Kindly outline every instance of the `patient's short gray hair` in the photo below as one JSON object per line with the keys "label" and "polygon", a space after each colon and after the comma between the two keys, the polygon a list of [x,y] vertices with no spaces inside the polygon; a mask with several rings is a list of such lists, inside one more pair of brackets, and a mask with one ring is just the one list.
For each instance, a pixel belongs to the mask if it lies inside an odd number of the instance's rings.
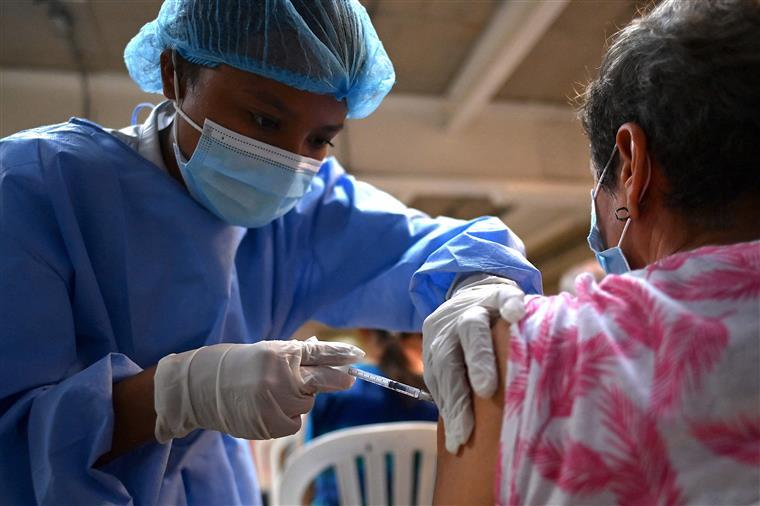
{"label": "patient's short gray hair", "polygon": [[[650,155],[659,162],[669,183],[667,204],[701,226],[713,228],[729,225],[732,205],[742,197],[760,192],[760,31],[760,0],[665,0],[647,15],[637,19],[615,35],[604,58],[597,78],[590,83],[582,97],[581,118],[590,142],[592,160],[598,177],[614,146],[617,129],[624,123],[631,121],[639,124],[648,135]],[[615,179],[610,171],[601,185],[608,191],[615,191]]]}

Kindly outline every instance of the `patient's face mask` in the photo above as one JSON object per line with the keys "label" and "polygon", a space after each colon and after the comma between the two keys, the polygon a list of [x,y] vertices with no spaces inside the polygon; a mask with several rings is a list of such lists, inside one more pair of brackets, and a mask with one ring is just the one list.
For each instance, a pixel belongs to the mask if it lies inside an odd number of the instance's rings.
{"label": "patient's face mask", "polygon": [[[265,226],[290,211],[307,191],[313,178],[321,167],[322,161],[298,155],[236,133],[206,119],[202,128],[182,111],[176,70],[174,76],[176,117],[174,125],[174,152],[181,173],[191,195],[204,207],[229,224],[251,228]],[[177,122],[180,117],[202,134],[190,160],[185,160],[177,144]]]}
{"label": "patient's face mask", "polygon": [[[606,274],[622,274],[631,271],[629,264],[621,247],[624,238],[631,222],[630,216],[622,218],[617,216],[617,212],[623,210],[628,211],[624,208],[619,208],[616,212],[616,219],[621,220],[625,219],[625,224],[617,245],[611,248],[606,248],[602,235],[597,222],[596,198],[607,171],[615,158],[617,146],[615,146],[609,159],[603,170],[595,187],[591,192],[591,217],[590,230],[587,239],[590,249],[595,253],[595,257]],[[642,198],[648,186],[651,175],[651,167],[650,165],[646,183],[641,195]]]}

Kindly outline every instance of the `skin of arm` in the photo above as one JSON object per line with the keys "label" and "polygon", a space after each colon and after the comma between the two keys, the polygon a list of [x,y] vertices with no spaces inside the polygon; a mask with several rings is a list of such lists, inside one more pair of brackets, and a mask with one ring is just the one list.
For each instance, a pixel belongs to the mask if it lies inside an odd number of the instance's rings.
{"label": "skin of arm", "polygon": [[154,378],[156,365],[136,375],[114,384],[112,393],[114,414],[114,426],[112,436],[112,446],[110,451],[100,457],[96,463],[96,467],[103,465],[125,453],[146,443],[155,441],[154,433],[156,421],[156,414],[154,406]]}
{"label": "skin of arm", "polygon": [[499,443],[504,407],[504,382],[506,374],[508,347],[510,335],[508,324],[500,319],[493,327],[493,338],[499,374],[499,386],[495,395],[490,399],[485,399],[475,396],[473,404],[475,424],[470,440],[461,447],[457,455],[450,454],[445,450],[443,423],[440,418],[438,428],[437,473],[433,504],[440,505],[466,504],[471,505],[493,505],[495,498],[495,473],[499,450]]}

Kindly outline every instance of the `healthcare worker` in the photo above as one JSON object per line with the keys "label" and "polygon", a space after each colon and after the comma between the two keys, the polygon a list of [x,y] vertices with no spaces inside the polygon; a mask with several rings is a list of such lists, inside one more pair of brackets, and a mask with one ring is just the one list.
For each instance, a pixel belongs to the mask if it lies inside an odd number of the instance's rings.
{"label": "healthcare worker", "polygon": [[125,60],[131,76],[143,90],[167,96],[142,125],[115,132],[82,119],[21,132],[0,142],[0,504],[254,504],[260,502],[253,465],[243,438],[264,439],[295,433],[316,392],[348,388],[351,378],[329,367],[360,360],[362,351],[340,343],[284,341],[309,318],[331,325],[419,330],[424,319],[447,299],[475,284],[480,295],[454,307],[448,316],[464,323],[450,332],[484,332],[483,326],[468,326],[468,313],[496,315],[502,306],[521,306],[523,292],[540,291],[540,275],[524,258],[522,243],[496,218],[467,221],[433,219],[350,177],[326,151],[347,118],[364,118],[376,108],[394,83],[394,70],[362,6],[357,1],[265,0],[166,0],[155,20],[145,25],[126,47]]}

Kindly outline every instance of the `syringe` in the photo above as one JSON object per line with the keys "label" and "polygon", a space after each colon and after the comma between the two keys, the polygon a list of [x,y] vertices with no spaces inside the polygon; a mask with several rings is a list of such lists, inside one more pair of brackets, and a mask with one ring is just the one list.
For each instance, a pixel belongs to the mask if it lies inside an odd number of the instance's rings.
{"label": "syringe", "polygon": [[363,380],[418,399],[434,403],[432,395],[420,389],[374,374],[349,366],[346,372],[350,375]]}

